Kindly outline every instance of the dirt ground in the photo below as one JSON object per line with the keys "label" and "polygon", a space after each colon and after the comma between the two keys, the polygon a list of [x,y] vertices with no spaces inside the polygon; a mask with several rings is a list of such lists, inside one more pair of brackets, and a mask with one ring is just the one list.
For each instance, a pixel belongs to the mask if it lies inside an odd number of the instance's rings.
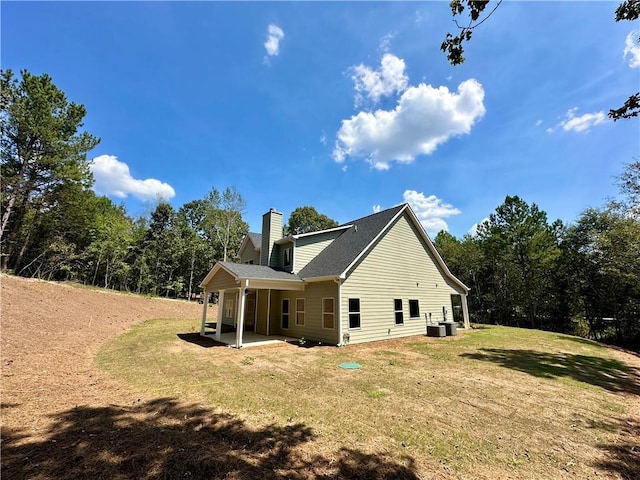
{"label": "dirt ground", "polygon": [[[410,456],[403,463],[379,453],[374,455],[352,448],[343,448],[337,452],[314,452],[313,433],[304,424],[255,426],[207,406],[186,404],[173,399],[147,398],[95,366],[94,359],[101,347],[137,323],[150,319],[192,319],[195,326],[199,325],[203,306],[185,301],[141,297],[74,286],[0,275],[0,330],[2,450],[2,479],[103,478],[107,479],[214,478],[239,479],[267,478],[279,480],[320,478],[405,479],[429,479],[472,478],[446,470],[446,466],[412,465]],[[638,437],[640,425],[634,421],[626,425],[617,444],[610,447],[613,460],[595,475],[607,478],[637,479]],[[525,478],[514,474],[474,471],[474,479]],[[640,371],[640,356],[613,351],[614,355]],[[640,405],[634,395],[629,402],[629,418],[640,418]],[[208,318],[215,318],[215,307],[210,307]],[[557,478],[541,472],[535,478]],[[363,352],[372,347],[363,345],[356,347]],[[572,477],[568,468],[563,478]]]}
{"label": "dirt ground", "polygon": [[[2,275],[0,279],[1,287],[1,320],[2,428],[17,431],[31,440],[37,439],[40,432],[46,431],[51,423],[53,414],[79,405],[98,406],[107,403],[131,403],[139,398],[125,386],[94,366],[94,357],[101,346],[125,332],[135,323],[154,318],[192,318],[199,322],[203,305],[179,300],[151,298],[97,290],[62,284]],[[209,311],[208,316],[215,319],[215,313]]]}

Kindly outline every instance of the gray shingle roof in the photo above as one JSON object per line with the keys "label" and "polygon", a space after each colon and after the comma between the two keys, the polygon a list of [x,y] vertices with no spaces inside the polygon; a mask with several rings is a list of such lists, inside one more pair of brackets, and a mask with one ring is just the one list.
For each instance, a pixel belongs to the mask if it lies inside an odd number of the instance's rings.
{"label": "gray shingle roof", "polygon": [[252,264],[241,264],[229,262],[219,262],[220,265],[239,278],[252,279],[284,280],[291,281],[303,281],[298,275],[273,269],[271,267]]}
{"label": "gray shingle roof", "polygon": [[346,269],[363,251],[395,216],[404,208],[406,204],[402,204],[397,206],[344,224],[353,226],[346,230],[315,258],[310,262],[298,273],[304,279],[309,278],[331,276],[340,276]]}
{"label": "gray shingle roof", "polygon": [[253,243],[255,247],[261,248],[262,242],[262,234],[258,233],[250,232],[247,235]]}

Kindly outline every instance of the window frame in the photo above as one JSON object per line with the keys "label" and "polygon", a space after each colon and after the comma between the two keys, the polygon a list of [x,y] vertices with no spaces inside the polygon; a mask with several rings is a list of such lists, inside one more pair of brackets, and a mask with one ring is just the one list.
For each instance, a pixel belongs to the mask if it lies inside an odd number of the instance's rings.
{"label": "window frame", "polygon": [[[298,326],[304,326],[305,324],[305,306],[306,302],[304,297],[300,297],[302,298],[296,298],[295,301],[295,308],[296,306],[295,315],[295,325]],[[299,304],[300,300],[302,303],[302,308],[300,311],[299,306]]]}
{"label": "window frame", "polygon": [[283,248],[283,265],[284,267],[288,267],[292,266],[293,261],[292,257],[293,255],[293,251],[292,247],[288,246],[290,247]]}
{"label": "window frame", "polygon": [[398,326],[404,325],[403,306],[403,300],[401,299],[394,298],[394,315],[395,325]]}
{"label": "window frame", "polygon": [[[322,297],[322,328],[329,330],[335,330],[335,297]],[[331,313],[325,310],[325,301],[331,300],[332,309]],[[327,328],[325,318],[330,315],[332,319],[331,322],[332,326]]]}
{"label": "window frame", "polygon": [[[410,318],[420,318],[420,314],[419,299],[410,299],[408,300],[409,306],[409,312]],[[415,304],[415,312],[416,314],[414,315],[413,307]],[[416,303],[411,303],[414,302]]]}
{"label": "window frame", "polygon": [[[360,298],[348,298],[348,313],[349,329],[354,330],[361,329],[361,307]],[[357,316],[357,326],[352,326],[352,317],[355,319]],[[352,310],[352,302],[357,302],[357,310]]]}
{"label": "window frame", "polygon": [[234,299],[232,298],[227,298],[229,299],[225,299],[224,312],[224,318],[232,318],[234,317],[233,313]]}

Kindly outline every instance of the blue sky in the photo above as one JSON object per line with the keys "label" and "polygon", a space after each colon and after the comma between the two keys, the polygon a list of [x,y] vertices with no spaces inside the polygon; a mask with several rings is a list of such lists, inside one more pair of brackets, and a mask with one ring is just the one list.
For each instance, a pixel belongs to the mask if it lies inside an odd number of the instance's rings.
{"label": "blue sky", "polygon": [[259,230],[261,215],[272,206],[287,215],[297,206],[310,205],[342,223],[408,200],[432,237],[441,227],[460,237],[489,215],[509,195],[518,195],[546,211],[551,219],[573,222],[587,206],[599,206],[618,191],[613,178],[640,153],[639,120],[610,122],[605,114],[640,88],[637,22],[613,22],[617,2],[505,2],[477,32],[466,50],[467,63],[452,68],[439,48],[446,32],[454,28],[447,2],[351,3],[104,2],[31,3],[3,1],[1,7],[1,68],[49,74],[70,99],[87,107],[85,129],[103,140],[90,154],[98,192],[125,204],[131,215],[143,214],[160,194],[176,207],[204,196],[213,188],[236,186],[247,202],[245,217],[253,231]]}

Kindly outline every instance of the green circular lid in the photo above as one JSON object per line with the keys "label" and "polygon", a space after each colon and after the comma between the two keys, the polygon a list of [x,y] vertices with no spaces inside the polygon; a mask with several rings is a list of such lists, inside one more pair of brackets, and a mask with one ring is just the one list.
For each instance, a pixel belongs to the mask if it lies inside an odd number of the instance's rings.
{"label": "green circular lid", "polygon": [[341,368],[346,369],[360,369],[361,367],[361,365],[357,363],[351,363],[347,362],[346,363],[342,363],[338,366]]}

